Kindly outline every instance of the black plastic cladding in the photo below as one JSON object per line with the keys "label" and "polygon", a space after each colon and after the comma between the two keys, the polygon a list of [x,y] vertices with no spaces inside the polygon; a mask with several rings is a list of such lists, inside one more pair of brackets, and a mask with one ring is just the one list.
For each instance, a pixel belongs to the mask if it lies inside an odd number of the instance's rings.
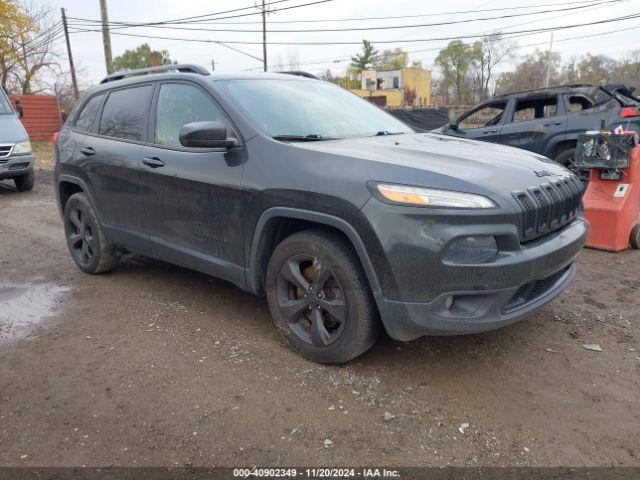
{"label": "black plastic cladding", "polygon": [[583,192],[581,183],[575,174],[558,180],[551,181],[523,191],[517,191],[512,194],[521,209],[521,242],[529,241],[563,227],[574,219],[577,215]]}

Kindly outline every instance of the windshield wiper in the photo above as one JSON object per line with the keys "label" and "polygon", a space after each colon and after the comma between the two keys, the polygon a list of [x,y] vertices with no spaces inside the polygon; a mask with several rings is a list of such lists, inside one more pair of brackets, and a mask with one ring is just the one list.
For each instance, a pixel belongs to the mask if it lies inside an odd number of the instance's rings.
{"label": "windshield wiper", "polygon": [[271,137],[274,139],[280,141],[297,141],[303,142],[318,141],[327,140],[331,139],[318,134],[310,134],[308,135],[278,135]]}

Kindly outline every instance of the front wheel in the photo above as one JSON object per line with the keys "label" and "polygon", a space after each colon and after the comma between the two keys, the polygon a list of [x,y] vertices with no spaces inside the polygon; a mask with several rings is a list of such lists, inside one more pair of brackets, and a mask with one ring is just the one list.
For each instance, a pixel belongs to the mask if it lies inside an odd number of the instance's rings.
{"label": "front wheel", "polygon": [[322,363],[344,363],[365,352],[378,340],[381,330],[378,313],[365,275],[357,257],[348,243],[335,233],[318,230],[309,230],[294,234],[281,242],[274,251],[267,268],[266,290],[270,311],[276,326],[292,348],[307,359]]}
{"label": "front wheel", "polygon": [[33,171],[32,171],[22,175],[14,178],[14,182],[18,191],[29,191],[33,189],[35,180]]}
{"label": "front wheel", "polygon": [[64,209],[64,225],[67,244],[72,257],[80,269],[86,273],[96,274],[114,269],[119,263],[120,257],[105,236],[87,196],[83,193],[76,193],[69,198]]}

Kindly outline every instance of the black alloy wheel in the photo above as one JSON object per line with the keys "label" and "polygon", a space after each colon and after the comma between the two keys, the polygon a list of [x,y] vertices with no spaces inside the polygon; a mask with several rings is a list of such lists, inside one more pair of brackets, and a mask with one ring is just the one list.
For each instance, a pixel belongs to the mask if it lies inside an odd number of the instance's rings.
{"label": "black alloy wheel", "polygon": [[336,233],[320,229],[309,229],[292,234],[280,242],[271,255],[267,265],[265,289],[272,318],[278,330],[292,348],[305,358],[322,363],[338,364],[347,362],[368,350],[379,338],[382,327],[372,292],[358,257],[348,240]]}
{"label": "black alloy wheel", "polygon": [[72,255],[75,261],[79,264],[87,266],[91,264],[96,249],[94,235],[89,220],[88,212],[84,212],[82,207],[78,206],[70,209],[69,214],[66,219],[68,231],[70,232],[68,238],[68,244]]}
{"label": "black alloy wheel", "polygon": [[344,330],[348,319],[347,308],[347,301],[344,295],[343,290],[332,269],[320,257],[312,257],[308,255],[300,254],[292,257],[285,261],[280,270],[277,288],[278,305],[282,316],[287,321],[291,331],[306,343],[318,347],[325,347],[336,342]]}

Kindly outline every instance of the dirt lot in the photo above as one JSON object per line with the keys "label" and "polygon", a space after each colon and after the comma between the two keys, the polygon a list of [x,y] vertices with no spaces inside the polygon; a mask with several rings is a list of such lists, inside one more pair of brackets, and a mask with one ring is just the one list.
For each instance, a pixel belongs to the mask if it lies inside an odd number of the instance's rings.
{"label": "dirt lot", "polygon": [[[343,367],[320,366],[301,359],[284,345],[271,323],[265,300],[244,293],[228,283],[155,261],[130,259],[114,272],[100,276],[86,276],[75,267],[67,251],[53,193],[51,167],[43,148],[34,192],[18,193],[9,182],[0,182],[0,465],[361,465],[640,465],[640,297],[640,252],[611,254],[585,249],[579,260],[579,274],[569,291],[524,322],[489,334],[449,338],[425,338],[405,344],[385,338],[366,355]],[[600,344],[602,352],[586,350],[582,344]],[[56,313],[35,324],[52,307]]]}

